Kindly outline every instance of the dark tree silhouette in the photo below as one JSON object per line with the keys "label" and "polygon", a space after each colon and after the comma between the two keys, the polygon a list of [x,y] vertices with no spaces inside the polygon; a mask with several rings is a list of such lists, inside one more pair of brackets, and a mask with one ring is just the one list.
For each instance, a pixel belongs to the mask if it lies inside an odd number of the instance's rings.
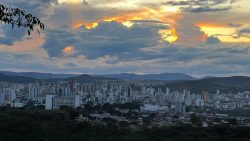
{"label": "dark tree silhouette", "polygon": [[28,13],[28,14],[23,10],[18,9],[20,8],[8,8],[3,5],[0,4],[0,22],[4,22],[3,23],[12,25],[12,28],[17,27],[24,27],[28,29],[28,35],[29,35],[32,33],[30,32],[36,30],[40,35],[40,30],[44,30],[45,27],[43,23],[36,17],[31,14]]}

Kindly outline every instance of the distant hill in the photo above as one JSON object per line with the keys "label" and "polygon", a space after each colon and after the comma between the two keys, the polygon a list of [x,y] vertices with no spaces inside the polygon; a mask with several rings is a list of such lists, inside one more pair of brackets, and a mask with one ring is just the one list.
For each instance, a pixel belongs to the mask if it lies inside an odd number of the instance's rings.
{"label": "distant hill", "polygon": [[14,76],[6,75],[2,73],[0,73],[0,82],[4,82],[19,83],[31,83],[36,81],[38,80],[30,77],[18,76]]}
{"label": "distant hill", "polygon": [[197,78],[194,78],[188,75],[179,73],[171,73],[155,74],[149,74],[141,75],[135,74],[123,73],[121,74],[117,74],[101,75],[96,75],[98,76],[108,78],[114,78],[124,80],[154,80],[165,81],[182,80],[193,80]]}
{"label": "distant hill", "polygon": [[[106,78],[110,78],[124,80],[156,80],[165,81],[182,80],[194,80],[197,78],[194,78],[188,75],[179,73],[172,73],[154,74],[149,74],[141,75],[135,74],[123,73],[121,74],[117,74],[99,75],[90,75],[93,77],[99,77],[104,79]],[[16,72],[4,71],[0,71],[0,73],[11,76],[21,76],[30,77],[38,79],[62,79],[66,78],[77,77],[81,75],[71,74],[57,74],[49,73],[31,72]]]}
{"label": "distant hill", "polygon": [[250,77],[238,76],[235,76],[231,77],[223,77],[211,78],[196,80],[188,81],[184,81],[170,82],[166,83],[166,87],[168,87],[175,90],[179,90],[188,89],[192,91],[193,92],[212,91],[214,92],[218,89],[223,92],[227,92],[231,91],[233,92],[246,91],[250,91]]}
{"label": "distant hill", "polygon": [[56,81],[69,81],[74,80],[80,83],[86,83],[99,82],[105,80],[116,80],[118,79],[107,78],[99,77],[95,77],[88,75],[85,74],[77,76],[65,78],[58,78],[42,79],[38,79],[30,77],[22,76],[12,76],[13,74],[12,75],[8,75],[1,73],[0,74],[0,83],[1,81],[4,82],[21,83],[32,83],[38,81],[42,81],[40,80],[49,82]]}
{"label": "distant hill", "polygon": [[62,78],[66,78],[78,76],[79,75],[71,74],[57,74],[47,73],[31,72],[15,72],[5,71],[1,71],[0,73],[2,73],[6,75],[15,76],[21,76],[30,77],[38,79],[47,79]]}
{"label": "distant hill", "polygon": [[206,76],[198,79],[202,80],[200,79],[206,79],[215,78],[217,77],[211,76]]}
{"label": "distant hill", "polygon": [[[61,75],[56,75],[50,76],[53,78],[47,79],[43,79],[43,81],[69,81],[73,79],[74,80],[80,83],[88,83],[104,81],[109,80],[109,81],[132,80],[138,80],[142,81],[155,80],[166,81],[162,87],[164,88],[168,87],[172,89],[173,90],[180,90],[187,89],[191,91],[192,92],[201,92],[203,91],[214,92],[218,89],[222,92],[235,92],[250,91],[250,77],[241,76],[225,77],[210,77],[199,79],[194,78],[190,76],[183,74],[178,74],[167,73],[163,74],[151,74],[147,75],[127,74],[105,75],[100,75],[92,76],[84,74],[82,75],[65,78],[54,78],[52,77],[59,76]],[[33,77],[21,76],[14,76],[13,77],[14,73],[11,75],[0,73],[0,82],[24,83],[30,83],[41,80],[42,79],[31,78]],[[45,75],[41,78],[45,78],[49,77],[49,75],[45,76]],[[40,74],[38,73],[30,73],[33,74]],[[67,75],[62,76],[60,77],[66,77]]]}
{"label": "distant hill", "polygon": [[80,83],[88,83],[91,82],[89,83],[94,82],[108,80],[116,80],[118,79],[108,78],[101,77],[95,76],[96,77],[84,74],[79,76],[67,78],[65,80],[69,81],[70,80],[74,79],[76,81]]}

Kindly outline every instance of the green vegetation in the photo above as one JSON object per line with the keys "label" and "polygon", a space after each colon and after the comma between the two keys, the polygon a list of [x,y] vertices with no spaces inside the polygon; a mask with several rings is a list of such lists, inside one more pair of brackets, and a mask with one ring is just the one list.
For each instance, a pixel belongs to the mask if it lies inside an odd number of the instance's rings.
{"label": "green vegetation", "polygon": [[198,127],[201,127],[202,126],[202,122],[201,118],[197,116],[194,114],[191,116],[191,121],[193,126],[194,125]]}
{"label": "green vegetation", "polygon": [[128,123],[123,122],[119,123],[120,127],[116,125],[112,124],[102,125],[95,125],[90,123],[84,122],[77,122],[73,120],[76,116],[78,111],[73,109],[70,109],[66,107],[62,107],[60,111],[46,111],[42,109],[16,109],[4,108],[0,109],[0,141],[15,141],[19,140],[24,141],[118,141],[116,140],[123,141],[219,141],[223,140],[232,141],[245,141],[249,140],[250,136],[250,129],[241,127],[237,128],[233,128],[225,126],[216,127],[208,128],[197,128],[189,126],[175,127],[156,128],[152,128],[132,129],[128,128]]}

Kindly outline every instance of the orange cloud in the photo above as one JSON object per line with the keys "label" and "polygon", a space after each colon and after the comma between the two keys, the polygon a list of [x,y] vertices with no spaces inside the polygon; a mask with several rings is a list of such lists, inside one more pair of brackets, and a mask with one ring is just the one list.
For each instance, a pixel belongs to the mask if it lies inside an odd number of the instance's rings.
{"label": "orange cloud", "polygon": [[206,34],[201,40],[204,40],[205,38],[205,36],[213,36],[218,38],[223,42],[246,43],[250,43],[250,38],[245,37],[235,38],[234,38],[233,34],[234,36],[237,32],[237,28],[233,27],[230,27],[229,25],[221,23],[197,23],[196,26],[200,28],[200,30]]}
{"label": "orange cloud", "polygon": [[96,24],[102,22],[110,22],[114,21],[120,23],[125,23],[130,21],[143,20],[155,20],[163,22],[172,23],[172,24],[175,23],[176,20],[178,16],[176,16],[180,13],[177,11],[167,11],[166,8],[145,8],[141,10],[132,10],[124,13],[120,13],[116,16],[105,16],[99,19],[95,20],[91,22],[83,21],[79,21],[75,23],[73,23],[73,28],[76,29],[81,27],[82,26],[88,27],[90,25]]}
{"label": "orange cloud", "polygon": [[73,53],[75,49],[76,48],[72,46],[68,46],[64,48],[63,51],[64,54],[69,55]]}
{"label": "orange cloud", "polygon": [[208,35],[207,34],[203,34],[200,39],[202,43],[203,42],[207,42],[206,41],[208,37]]}
{"label": "orange cloud", "polygon": [[196,23],[195,26],[200,27],[204,27],[217,28],[224,28],[228,27],[228,24],[218,23],[212,23],[198,22],[200,23]]}
{"label": "orange cloud", "polygon": [[159,33],[161,35],[162,39],[170,43],[173,43],[177,41],[178,39],[179,38],[175,28],[173,28],[169,30],[160,30]]}
{"label": "orange cloud", "polygon": [[141,10],[133,10],[122,13],[117,14],[117,16],[105,16],[99,19],[92,21],[79,21],[74,23],[72,27],[73,29],[77,29],[83,26],[88,29],[90,30],[95,28],[98,27],[99,23],[104,22],[117,22],[129,28],[130,28],[134,25],[136,21],[141,20],[153,20],[161,22],[161,23],[170,25],[172,27],[171,29],[161,30],[159,32],[163,39],[171,43],[172,43],[178,40],[178,35],[176,31],[175,26],[176,21],[180,16],[179,17],[180,13],[177,9],[162,7],[158,7],[160,8],[145,8]]}
{"label": "orange cloud", "polygon": [[23,40],[14,42],[13,45],[9,46],[5,45],[1,45],[0,43],[0,51],[4,51],[17,52],[32,52],[37,51],[41,49],[40,47],[42,47],[44,45],[45,41],[44,35],[42,33],[41,36],[33,36],[30,38]]}
{"label": "orange cloud", "polygon": [[79,4],[83,2],[83,0],[58,0],[58,3],[61,4]]}
{"label": "orange cloud", "polygon": [[[91,29],[93,29],[99,26],[99,23],[97,22],[88,22],[84,23],[84,25],[86,28],[90,30]],[[76,24],[72,27],[75,29],[79,28],[79,27],[83,26],[83,24],[81,23],[77,24]]]}

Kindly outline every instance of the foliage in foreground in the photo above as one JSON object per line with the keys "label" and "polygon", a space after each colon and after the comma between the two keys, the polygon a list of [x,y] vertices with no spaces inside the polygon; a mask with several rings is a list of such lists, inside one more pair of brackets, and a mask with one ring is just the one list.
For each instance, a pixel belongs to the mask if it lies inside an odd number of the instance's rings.
{"label": "foliage in foreground", "polygon": [[4,110],[2,109],[0,112],[0,141],[15,141],[19,140],[24,141],[118,141],[116,140],[123,141],[219,141],[223,140],[232,141],[245,141],[249,140],[250,136],[250,129],[241,127],[237,128],[232,128],[224,126],[218,127],[207,128],[179,127],[173,127],[144,129],[140,129],[120,128],[113,125],[104,126],[102,125],[93,125],[89,123],[83,122],[79,123],[71,119],[76,115],[72,111],[70,112],[66,110],[60,111],[46,111],[41,109],[31,110],[12,110],[14,109]]}
{"label": "foliage in foreground", "polygon": [[25,11],[18,8],[11,8],[5,7],[5,6],[0,4],[0,23],[3,22],[6,24],[11,24],[13,29],[15,26],[19,28],[19,27],[23,27],[28,29],[28,35],[30,35],[32,30],[33,32],[35,28],[37,26],[39,27],[35,29],[39,33],[40,33],[39,29],[45,30],[45,25],[36,17],[29,13],[26,13]]}

